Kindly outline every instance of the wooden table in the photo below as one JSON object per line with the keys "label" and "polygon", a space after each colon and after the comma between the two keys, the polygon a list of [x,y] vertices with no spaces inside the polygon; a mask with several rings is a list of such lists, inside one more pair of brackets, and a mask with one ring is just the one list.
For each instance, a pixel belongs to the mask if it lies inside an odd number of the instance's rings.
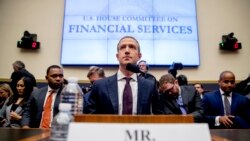
{"label": "wooden table", "polygon": [[[4,128],[0,128],[0,140],[3,141],[38,141],[36,140],[43,141],[49,141],[50,131],[49,129],[20,129]],[[250,129],[214,129],[210,130],[212,141],[249,141],[250,139]],[[88,140],[86,141],[90,141],[92,140]]]}

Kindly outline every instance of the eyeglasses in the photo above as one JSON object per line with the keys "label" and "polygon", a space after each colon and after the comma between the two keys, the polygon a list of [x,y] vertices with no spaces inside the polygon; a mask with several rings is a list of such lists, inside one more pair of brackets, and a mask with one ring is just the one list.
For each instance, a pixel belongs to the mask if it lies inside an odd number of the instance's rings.
{"label": "eyeglasses", "polygon": [[169,88],[165,90],[164,93],[168,93],[172,91],[173,91],[175,84],[171,84],[171,86],[167,87]]}

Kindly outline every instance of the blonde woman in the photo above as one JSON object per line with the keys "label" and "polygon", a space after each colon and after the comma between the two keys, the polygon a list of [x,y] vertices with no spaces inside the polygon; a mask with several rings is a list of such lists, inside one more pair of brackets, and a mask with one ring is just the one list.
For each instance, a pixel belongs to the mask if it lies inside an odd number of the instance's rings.
{"label": "blonde woman", "polygon": [[0,85],[0,110],[4,104],[4,103],[8,97],[9,97],[13,95],[13,92],[9,84],[5,83],[4,83]]}

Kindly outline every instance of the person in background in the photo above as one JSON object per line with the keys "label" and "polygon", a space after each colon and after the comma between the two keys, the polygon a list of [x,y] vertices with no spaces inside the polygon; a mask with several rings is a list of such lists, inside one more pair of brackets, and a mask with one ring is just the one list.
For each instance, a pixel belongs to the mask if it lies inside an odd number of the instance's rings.
{"label": "person in background", "polygon": [[163,106],[163,110],[164,114],[179,114],[181,115],[192,114],[194,117],[195,122],[204,122],[204,112],[202,106],[201,100],[199,95],[193,86],[179,86],[178,81],[173,75],[169,73],[162,76],[161,77],[159,81],[159,89],[161,104]]}
{"label": "person in background", "polygon": [[203,85],[200,83],[197,83],[193,84],[193,85],[197,91],[200,95],[201,99],[203,99],[203,96],[205,92],[204,89]]}
{"label": "person in background", "polygon": [[203,105],[206,118],[210,128],[216,128],[214,129],[221,128],[250,128],[250,106],[249,99],[242,95],[237,93],[233,92],[233,90],[235,86],[235,76],[233,72],[229,71],[224,71],[220,74],[218,82],[220,89],[212,92],[205,93],[204,97],[203,98]]}
{"label": "person in background", "polygon": [[31,73],[27,70],[26,71],[25,64],[23,62],[18,60],[19,61],[16,61],[12,64],[14,72],[11,74],[11,78],[10,85],[14,93],[15,93],[15,87],[18,80],[23,77],[28,77],[30,78],[32,82],[32,86],[35,88],[37,88],[37,85],[36,80],[33,74]]}
{"label": "person in background", "polygon": [[181,74],[177,76],[177,80],[179,85],[181,86],[186,85],[188,85],[188,80],[186,75]]}
{"label": "person in background", "polygon": [[88,78],[91,84],[89,88],[88,86],[88,90],[87,93],[84,94],[84,104],[83,108],[84,106],[83,113],[85,110],[85,108],[88,104],[87,105],[89,97],[92,86],[95,81],[100,79],[105,78],[105,73],[103,68],[95,66],[90,66],[89,71],[87,75]]}
{"label": "person in background", "polygon": [[1,109],[4,104],[4,103],[8,97],[12,96],[13,94],[13,92],[9,84],[6,83],[2,83],[0,86],[0,111]]}
{"label": "person in background", "polygon": [[236,85],[234,91],[245,96],[250,99],[250,74],[246,79],[241,81],[237,84]]}
{"label": "person in background", "polygon": [[139,61],[141,57],[140,46],[138,41],[134,37],[130,36],[126,36],[121,38],[117,45],[117,50],[116,57],[119,62],[119,68],[117,73],[109,77],[104,78],[99,80],[96,80],[93,85],[87,104],[84,111],[89,114],[117,114],[121,115],[128,114],[130,115],[159,113],[160,111],[159,103],[158,94],[155,84],[151,81],[137,76],[137,74],[127,70],[126,67],[128,63],[135,65]]}
{"label": "person in background", "polygon": [[2,120],[0,122],[1,126],[4,127],[10,127],[17,128],[21,127],[21,121],[24,109],[26,107],[28,99],[29,99],[31,94],[33,90],[32,82],[31,82],[30,78],[26,77],[22,77],[21,79],[17,81],[16,90],[17,92],[15,93],[6,100],[0,112],[0,116]]}
{"label": "person in background", "polygon": [[155,84],[157,84],[158,87],[158,83],[156,79],[153,75],[149,73],[149,66],[145,60],[140,60],[137,64],[137,66],[141,69],[139,70],[143,73],[139,73],[139,76],[144,77],[146,79],[152,80]]}
{"label": "person in background", "polygon": [[[52,65],[47,68],[45,79],[46,78],[48,85],[39,89],[34,90],[31,96],[25,109],[24,110],[22,121],[22,127],[25,128],[30,128],[28,127],[35,128],[50,128],[51,126],[51,120],[52,122],[54,116],[59,112],[60,94],[61,91],[64,84],[64,77],[63,70],[60,66],[56,65]],[[48,109],[47,110],[47,105],[50,105]]]}

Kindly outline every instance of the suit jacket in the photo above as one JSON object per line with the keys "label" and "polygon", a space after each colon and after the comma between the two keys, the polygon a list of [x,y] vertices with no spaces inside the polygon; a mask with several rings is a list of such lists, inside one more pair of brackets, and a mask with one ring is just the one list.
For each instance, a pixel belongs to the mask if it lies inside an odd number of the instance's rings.
{"label": "suit jacket", "polygon": [[[118,108],[119,110],[118,104],[119,106],[118,97],[118,91],[117,74],[114,75],[109,77],[108,77],[95,81],[90,94],[87,102],[84,108],[84,112],[86,113],[95,114],[117,114],[119,113]],[[149,114],[153,113],[158,114],[162,112],[159,105],[159,96],[156,88],[154,83],[152,81],[139,77],[137,77],[138,81],[138,89],[137,110],[137,114]]]}
{"label": "suit jacket", "polygon": [[[249,125],[250,119],[250,111],[249,100],[245,97],[237,93],[233,92],[232,94],[231,111],[231,115],[234,115],[235,117],[236,118],[232,119],[234,123],[233,124],[232,128],[250,128],[250,123]],[[223,116],[224,114],[224,110],[222,98],[220,91],[218,90],[219,91],[210,92],[206,93],[203,98],[204,110],[207,122],[209,123],[210,128],[227,128],[222,125],[222,124],[219,126],[215,126],[215,117],[218,116]]]}
{"label": "suit jacket", "polygon": [[[10,98],[8,98],[5,102],[0,112],[0,117],[6,119],[6,122],[1,126],[6,127],[21,127],[21,123],[19,122],[22,120],[10,120],[10,115],[11,109],[13,104],[9,104],[11,105],[7,106],[8,101],[9,103]],[[15,109],[14,113],[15,112],[20,115],[22,116],[23,110],[23,108],[26,106],[20,106],[20,105]]]}
{"label": "suit jacket", "polygon": [[[195,122],[203,122],[204,120],[204,112],[202,106],[201,99],[199,95],[193,86],[180,86],[181,90],[181,96],[183,101],[184,107],[187,113],[188,114],[192,114],[194,117]],[[166,95],[168,94],[160,94],[160,98],[161,104],[163,107],[163,113],[166,114],[182,114],[182,113],[176,99],[170,98]]]}
{"label": "suit jacket", "polygon": [[[39,128],[41,120],[43,109],[43,107],[45,100],[48,89],[48,86],[33,91],[26,107],[24,110],[22,121],[21,120],[22,126],[27,125],[33,128]],[[55,102],[54,103],[53,112],[53,116],[54,116],[59,112],[60,94],[60,90],[59,90],[56,96]]]}

